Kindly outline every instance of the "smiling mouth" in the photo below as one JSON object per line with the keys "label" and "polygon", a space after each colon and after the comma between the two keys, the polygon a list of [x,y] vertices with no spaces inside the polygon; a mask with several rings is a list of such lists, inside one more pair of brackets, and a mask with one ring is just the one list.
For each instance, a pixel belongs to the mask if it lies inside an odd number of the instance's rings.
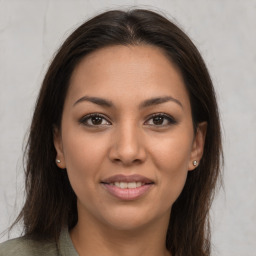
{"label": "smiling mouth", "polygon": [[146,184],[147,183],[137,182],[115,182],[113,183],[108,184],[114,186],[115,186],[122,189],[126,189],[129,188],[127,189],[137,188],[142,186]]}
{"label": "smiling mouth", "polygon": [[113,196],[119,199],[124,200],[134,200],[141,197],[153,187],[154,183],[153,181],[143,176],[137,175],[126,176],[124,175],[116,175],[102,181],[101,183],[106,190]]}

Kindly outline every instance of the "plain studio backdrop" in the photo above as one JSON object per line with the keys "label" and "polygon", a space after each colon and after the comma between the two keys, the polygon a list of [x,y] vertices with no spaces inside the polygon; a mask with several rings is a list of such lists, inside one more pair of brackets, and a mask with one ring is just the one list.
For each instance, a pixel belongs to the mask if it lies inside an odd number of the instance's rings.
{"label": "plain studio backdrop", "polygon": [[[223,133],[225,160],[224,179],[224,187],[218,193],[211,212],[212,226],[213,255],[226,256],[256,256],[256,248],[256,124],[256,0],[155,0],[71,0],[67,1],[55,0],[0,0],[0,122],[0,232],[7,228],[17,215],[24,200],[23,170],[22,163],[22,150],[33,111],[35,101],[44,75],[54,53],[66,37],[80,24],[85,20],[103,11],[118,8],[139,7],[159,11],[174,21],[190,36],[202,54],[208,66],[217,92],[217,96],[220,108]],[[16,227],[11,237],[17,236],[21,230]],[[6,240],[8,235],[4,235],[0,241]]]}

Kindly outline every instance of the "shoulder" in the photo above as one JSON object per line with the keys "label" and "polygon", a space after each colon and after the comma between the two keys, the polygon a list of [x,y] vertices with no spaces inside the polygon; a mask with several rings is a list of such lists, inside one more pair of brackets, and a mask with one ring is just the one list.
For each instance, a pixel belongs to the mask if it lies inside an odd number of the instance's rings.
{"label": "shoulder", "polygon": [[57,256],[58,254],[57,247],[55,243],[53,242],[40,242],[28,239],[27,239],[23,237],[20,238],[12,239],[0,244],[0,256],[35,256],[33,255],[39,256],[44,255],[53,256]]}

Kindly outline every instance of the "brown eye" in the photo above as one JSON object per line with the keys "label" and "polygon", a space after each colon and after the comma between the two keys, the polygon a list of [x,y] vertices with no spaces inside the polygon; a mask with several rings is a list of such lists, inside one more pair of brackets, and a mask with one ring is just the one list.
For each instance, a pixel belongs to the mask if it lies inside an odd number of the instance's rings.
{"label": "brown eye", "polygon": [[82,118],[79,122],[84,125],[89,126],[101,126],[110,125],[111,123],[104,117],[99,114],[91,114],[89,115],[88,115]]}
{"label": "brown eye", "polygon": [[157,117],[153,117],[152,120],[153,124],[156,125],[162,125],[165,119],[163,116],[155,116]]}
{"label": "brown eye", "polygon": [[154,126],[166,126],[170,125],[177,124],[177,121],[172,117],[166,114],[156,114],[152,116],[151,115],[151,119],[150,117],[146,122],[147,125]]}
{"label": "brown eye", "polygon": [[91,117],[91,123],[94,125],[98,125],[102,124],[103,118],[100,116],[93,116],[95,117]]}

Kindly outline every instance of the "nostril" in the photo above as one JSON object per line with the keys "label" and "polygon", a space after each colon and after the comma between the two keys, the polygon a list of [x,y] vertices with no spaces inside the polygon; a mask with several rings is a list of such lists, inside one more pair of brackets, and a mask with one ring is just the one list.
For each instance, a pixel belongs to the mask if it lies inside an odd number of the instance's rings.
{"label": "nostril", "polygon": [[116,158],[112,160],[114,161],[112,162],[114,162],[118,164],[122,164],[127,166],[141,164],[143,161],[139,159],[129,160],[131,159],[122,159]]}

